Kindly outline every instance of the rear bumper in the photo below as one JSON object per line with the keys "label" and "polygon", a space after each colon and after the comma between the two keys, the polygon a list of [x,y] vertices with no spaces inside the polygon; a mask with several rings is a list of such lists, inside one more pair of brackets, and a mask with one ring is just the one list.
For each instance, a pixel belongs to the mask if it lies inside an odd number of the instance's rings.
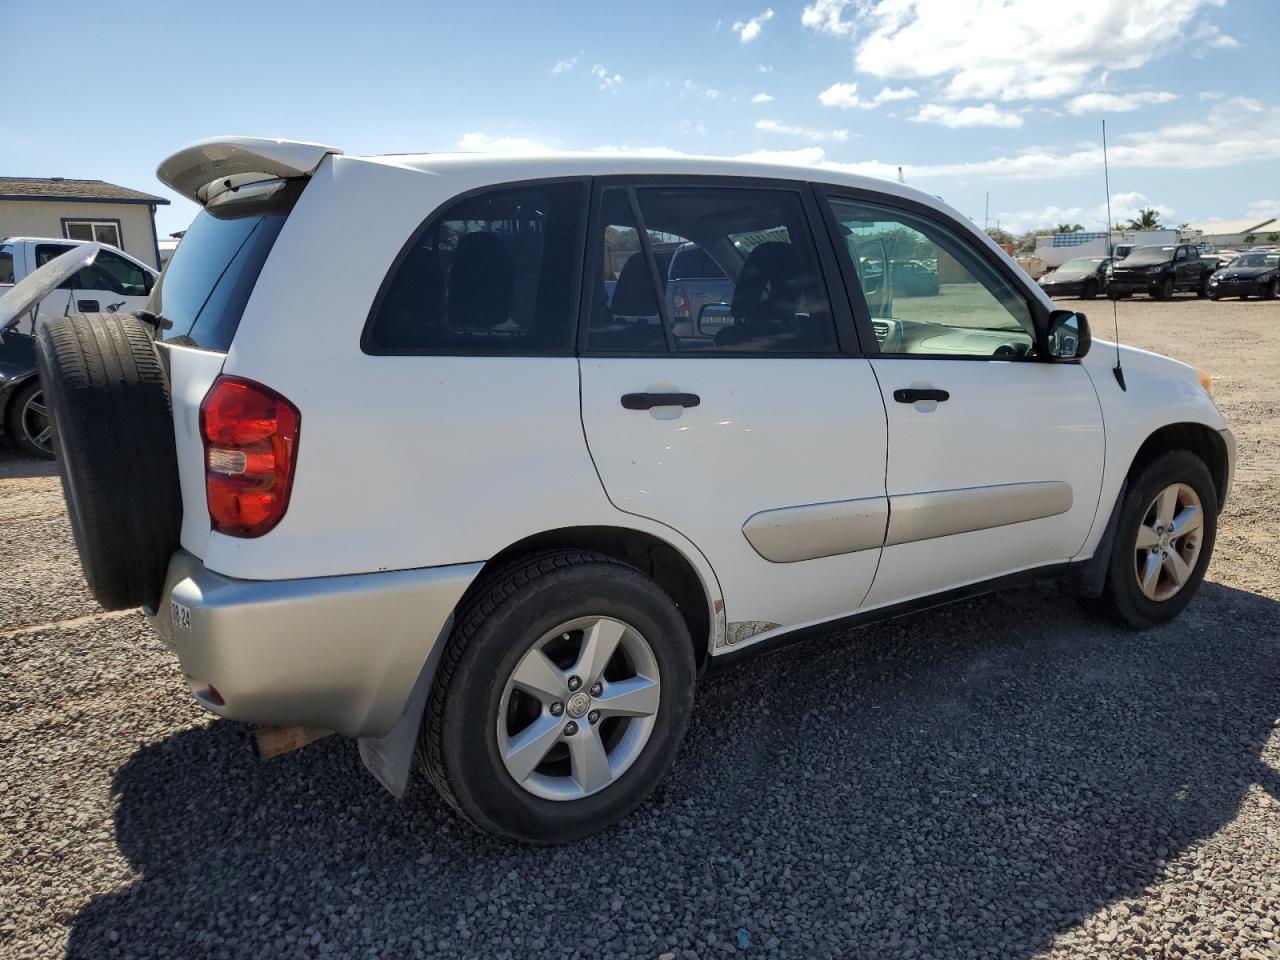
{"label": "rear bumper", "polygon": [[208,571],[197,557],[180,549],[172,558],[160,607],[150,620],[168,648],[176,654],[193,695],[207,709],[226,718],[265,724],[315,726],[357,737],[380,737],[396,722],[432,649],[438,643],[459,599],[483,566],[478,563],[359,575],[279,581],[242,581]]}

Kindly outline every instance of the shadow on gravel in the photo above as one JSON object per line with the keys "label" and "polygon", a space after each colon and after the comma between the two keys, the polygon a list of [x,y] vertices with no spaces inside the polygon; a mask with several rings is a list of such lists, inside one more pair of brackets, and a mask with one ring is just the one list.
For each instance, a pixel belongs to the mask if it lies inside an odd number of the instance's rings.
{"label": "shadow on gravel", "polygon": [[11,478],[53,477],[57,475],[57,465],[52,461],[34,458],[18,452],[0,443],[0,479]]}
{"label": "shadow on gravel", "polygon": [[494,842],[468,831],[421,783],[397,803],[362,772],[353,745],[335,738],[267,764],[251,760],[243,727],[218,721],[140,750],[115,776],[117,843],[141,876],[129,889],[95,899],[74,921],[69,956],[582,956],[735,955],[822,956],[1030,957],[1102,904],[1140,893],[1163,863],[1230,822],[1254,783],[1280,798],[1277,774],[1258,759],[1280,710],[1280,603],[1209,583],[1179,623],[1138,635],[1098,624],[1050,588],[1034,587],[818,640],[713,676],[702,684],[690,738],[668,782],[638,813],[608,834],[562,849],[533,849]]}

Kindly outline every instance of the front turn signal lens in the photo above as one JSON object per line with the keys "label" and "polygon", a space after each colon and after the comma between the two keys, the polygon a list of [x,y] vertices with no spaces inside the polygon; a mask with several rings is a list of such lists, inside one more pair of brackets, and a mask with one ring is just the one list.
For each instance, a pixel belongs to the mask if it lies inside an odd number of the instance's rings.
{"label": "front turn signal lens", "polygon": [[1201,370],[1197,370],[1200,385],[1203,387],[1208,394],[1213,395],[1213,383],[1208,374]]}

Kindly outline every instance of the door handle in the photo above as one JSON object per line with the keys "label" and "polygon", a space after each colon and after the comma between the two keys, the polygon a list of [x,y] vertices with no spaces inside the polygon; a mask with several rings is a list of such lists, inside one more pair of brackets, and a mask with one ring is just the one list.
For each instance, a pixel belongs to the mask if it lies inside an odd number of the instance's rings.
{"label": "door handle", "polygon": [[690,393],[631,393],[622,395],[621,403],[624,408],[630,410],[648,410],[655,407],[672,406],[687,407],[697,407],[700,403],[700,396]]}
{"label": "door handle", "polygon": [[902,403],[913,403],[919,401],[933,401],[940,402],[948,400],[950,395],[948,391],[939,389],[904,388],[895,390],[893,396],[896,401]]}

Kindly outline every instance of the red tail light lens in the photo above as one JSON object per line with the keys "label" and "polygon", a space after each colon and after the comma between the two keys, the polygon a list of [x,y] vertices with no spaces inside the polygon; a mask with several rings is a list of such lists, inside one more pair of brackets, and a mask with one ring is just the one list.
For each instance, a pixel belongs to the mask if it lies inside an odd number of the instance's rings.
{"label": "red tail light lens", "polygon": [[681,287],[676,287],[673,294],[673,314],[675,318],[689,319],[691,316],[691,308],[689,299],[685,290]]}
{"label": "red tail light lens", "polygon": [[295,465],[300,422],[299,412],[288,400],[264,386],[242,378],[220,376],[201,403],[200,422],[205,454],[207,503],[213,530],[237,537],[258,537],[273,529],[287,509]]}

